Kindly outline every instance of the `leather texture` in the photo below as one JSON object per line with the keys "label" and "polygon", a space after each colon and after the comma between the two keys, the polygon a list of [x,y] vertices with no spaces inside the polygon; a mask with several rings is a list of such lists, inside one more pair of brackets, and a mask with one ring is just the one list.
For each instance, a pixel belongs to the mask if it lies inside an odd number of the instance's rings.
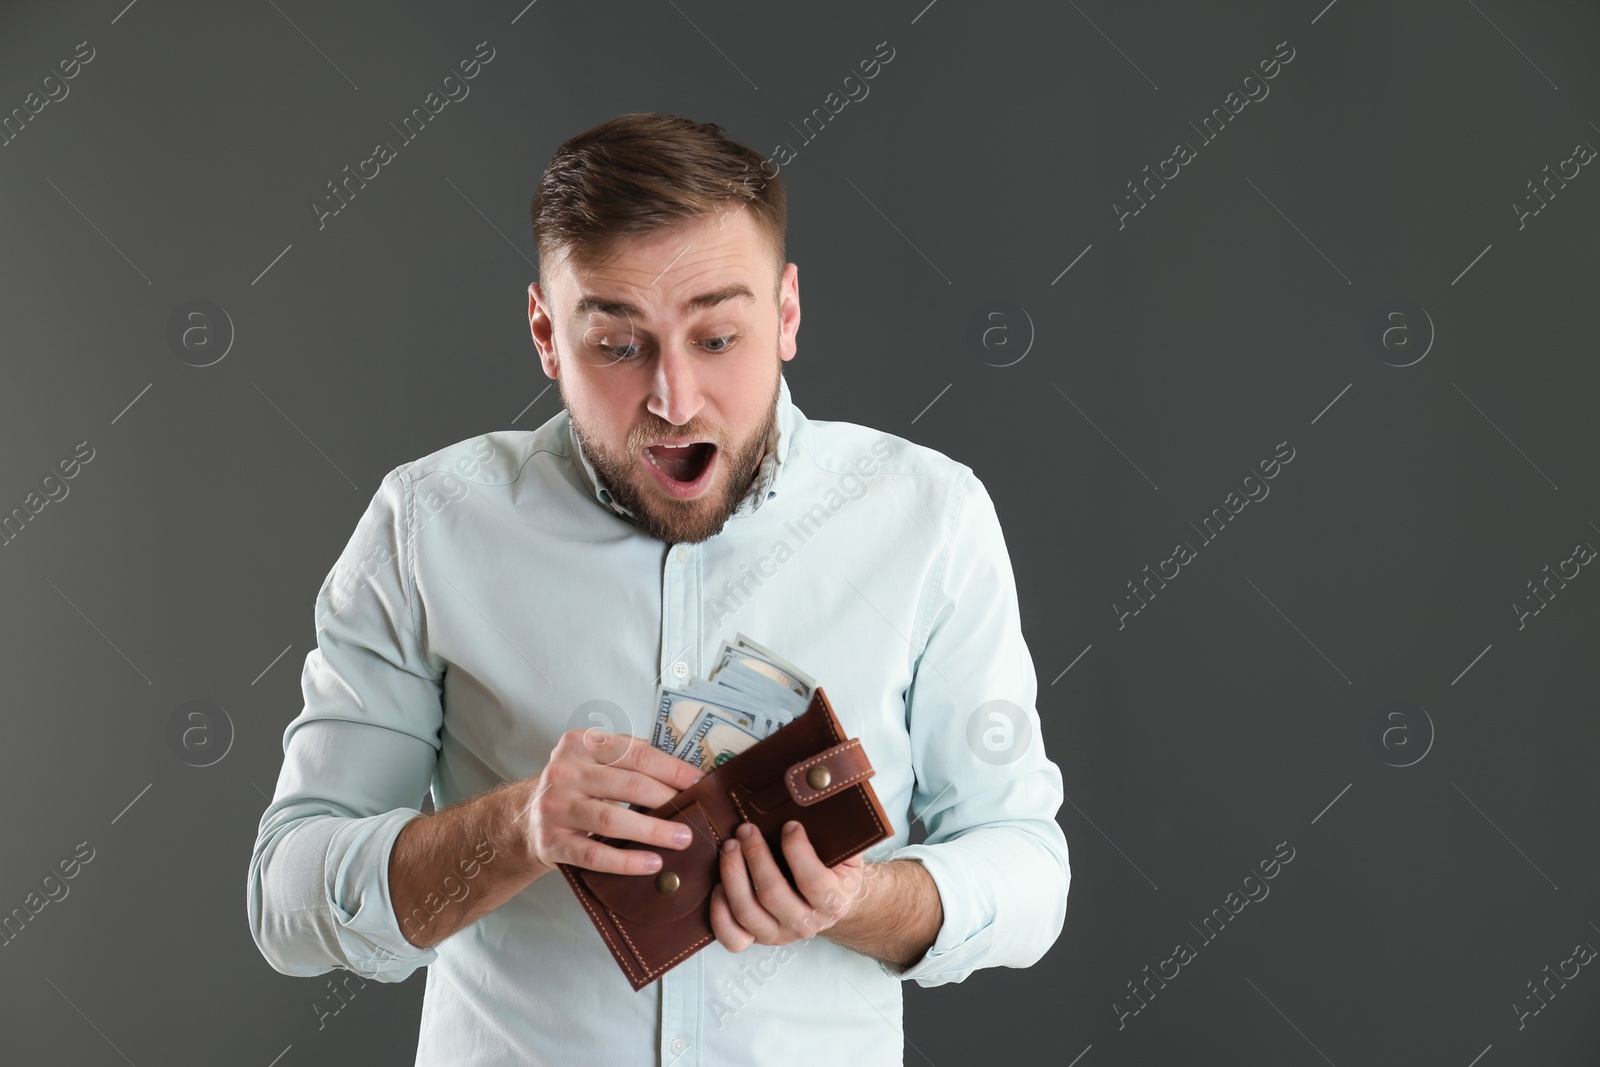
{"label": "leather texture", "polygon": [[875,772],[858,740],[847,738],[821,686],[816,688],[806,711],[768,737],[709,772],[703,779],[645,814],[688,824],[695,832],[692,843],[683,851],[597,836],[603,843],[622,849],[649,849],[663,856],[660,872],[632,876],[557,864],[636,992],[714,940],[710,919],[710,892],[720,879],[720,845],[744,821],[752,822],[764,837],[786,879],[794,883],[780,844],[781,828],[790,818],[802,824],[822,863],[831,867],[890,837],[895,832],[869,781]]}

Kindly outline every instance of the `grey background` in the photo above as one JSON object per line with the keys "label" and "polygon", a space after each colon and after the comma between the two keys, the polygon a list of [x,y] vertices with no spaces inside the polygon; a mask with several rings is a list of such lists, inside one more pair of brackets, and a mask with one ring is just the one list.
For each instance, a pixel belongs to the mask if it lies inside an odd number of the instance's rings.
{"label": "grey background", "polygon": [[[1512,604],[1582,541],[1597,544],[1594,324],[1599,179],[1587,167],[1520,231],[1512,204],[1581,140],[1600,145],[1596,4],[1470,0],[1194,4],[734,3],[206,4],[199,2],[0,7],[0,114],[8,114],[86,39],[97,54],[0,154],[0,512],[10,513],[80,441],[96,455],[0,554],[6,822],[0,913],[8,913],[84,840],[96,856],[0,955],[0,1058],[13,1063],[270,1064],[411,1063],[423,980],[367,988],[320,1032],[313,1007],[325,980],[280,977],[256,953],[245,918],[246,866],[314,635],[311,600],[383,474],[398,463],[491,428],[534,427],[559,410],[527,336],[525,285],[536,277],[527,202],[555,145],[615,113],[661,109],[716,123],[764,154],[789,141],[790,259],[799,264],[804,320],[789,384],[808,416],[880,425],[971,464],[995,496],[1018,578],[1047,749],[1064,770],[1073,878],[1065,931],[1042,963],[929,991],[907,985],[907,1063],[1580,1064],[1600,1055],[1599,979],[1585,970],[1519,1031],[1513,1003],[1584,940],[1598,945],[1594,683],[1600,579],[1583,572],[1521,630]],[[308,206],[484,40],[496,51],[470,88],[320,231]],[[224,307],[237,335],[220,363],[190,367],[166,343],[168,316],[196,298]],[[174,708],[198,698],[224,707],[236,736],[212,767],[188,766],[166,740]],[[1437,334],[1426,359],[1395,368],[1367,340],[1369,317],[1391,299],[1421,305]],[[1397,698],[1423,707],[1436,733],[1424,759],[1404,768],[1367,737],[1372,713]],[[1011,367],[965,341],[972,316],[999,299],[1024,310],[1035,336]],[[1296,456],[1212,545],[1190,530],[1284,440]],[[1210,945],[1190,929],[1286,840],[1296,858]],[[1190,130],[1285,40],[1297,54],[1211,145]],[[1199,145],[1196,159],[1120,230],[1109,204],[1180,139]],[[885,40],[896,56],[809,144],[793,128]],[[1112,605],[1183,538],[1199,555],[1122,629]],[[1114,1003],[1184,939],[1199,956],[1120,1029]]]}

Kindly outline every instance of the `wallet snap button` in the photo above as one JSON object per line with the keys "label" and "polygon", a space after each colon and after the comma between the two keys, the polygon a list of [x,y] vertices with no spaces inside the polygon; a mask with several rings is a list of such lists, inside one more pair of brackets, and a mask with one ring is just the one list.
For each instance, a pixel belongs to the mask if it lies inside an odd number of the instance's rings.
{"label": "wallet snap button", "polygon": [[807,776],[807,782],[812,789],[820,791],[826,788],[831,783],[831,773],[825,764],[818,764],[809,769]]}
{"label": "wallet snap button", "polygon": [[656,890],[665,895],[670,895],[676,892],[680,886],[680,878],[677,873],[664,870],[657,875],[655,881]]}

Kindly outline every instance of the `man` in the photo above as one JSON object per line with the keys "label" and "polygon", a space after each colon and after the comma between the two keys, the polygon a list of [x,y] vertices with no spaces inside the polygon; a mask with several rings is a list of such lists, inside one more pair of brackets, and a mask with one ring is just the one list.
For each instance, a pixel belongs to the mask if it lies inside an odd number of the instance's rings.
{"label": "man", "polygon": [[[1063,924],[1069,878],[1066,842],[1055,820],[1062,780],[1039,740],[1035,672],[1021,635],[1014,579],[992,501],[968,467],[899,437],[854,424],[808,420],[792,403],[781,365],[795,356],[800,314],[797,267],[784,261],[784,189],[759,156],[707,125],[667,115],[622,115],[570,140],[551,159],[532,205],[541,281],[529,287],[530,334],[566,408],[535,430],[489,432],[390,471],[318,595],[318,644],[304,663],[304,711],[288,726],[277,794],[262,820],[250,871],[249,913],[256,942],[276,970],[306,976],[342,967],[388,982],[428,967],[417,1063],[901,1064],[902,980],[942,985],[989,966],[1029,967],[1051,946]],[[758,833],[729,846],[710,905],[716,941],[635,994],[555,864],[643,875],[659,867],[658,850],[683,847],[667,822],[642,814],[698,779],[699,769],[649,745],[655,687],[705,675],[721,642],[743,632],[815,676],[877,770],[873,786],[894,824],[891,840],[828,869],[801,833],[783,837],[791,885]],[[591,834],[652,845],[621,851]],[[908,843],[914,817],[926,825],[926,841]]]}

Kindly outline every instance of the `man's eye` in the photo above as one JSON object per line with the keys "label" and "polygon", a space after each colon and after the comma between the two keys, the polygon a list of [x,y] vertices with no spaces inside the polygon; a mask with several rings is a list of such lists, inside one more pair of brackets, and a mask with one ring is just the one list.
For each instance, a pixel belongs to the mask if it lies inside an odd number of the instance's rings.
{"label": "man's eye", "polygon": [[[637,361],[644,346],[637,343],[614,345],[596,341],[594,347],[606,356],[614,363],[628,363]],[[702,343],[709,353],[718,354],[728,351],[740,340],[741,334],[729,334],[708,339]]]}
{"label": "man's eye", "polygon": [[637,344],[611,345],[600,343],[595,346],[615,362],[628,362],[636,357],[641,346]]}

